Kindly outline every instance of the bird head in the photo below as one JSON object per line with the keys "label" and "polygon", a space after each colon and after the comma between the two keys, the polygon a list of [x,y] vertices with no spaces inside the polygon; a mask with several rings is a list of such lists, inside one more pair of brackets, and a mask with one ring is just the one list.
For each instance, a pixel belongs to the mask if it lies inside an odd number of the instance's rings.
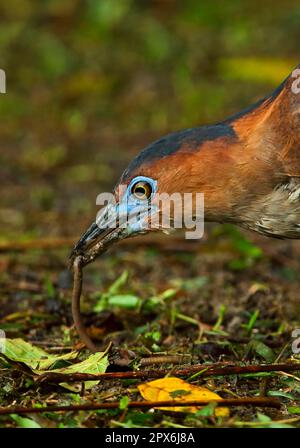
{"label": "bird head", "polygon": [[[210,148],[217,141],[222,145],[235,140],[235,134],[230,125],[220,124],[213,126],[207,126],[180,131],[170,134],[144,148],[140,153],[129,165],[122,175],[109,199],[104,195],[98,195],[98,203],[104,205],[98,214],[96,220],[81,237],[72,252],[72,257],[85,254],[96,246],[103,251],[105,245],[129,237],[153,231],[161,231],[168,232],[178,225],[185,225],[182,219],[183,212],[188,214],[188,218],[202,218],[203,208],[194,193],[201,193],[209,184],[208,179],[212,174],[205,166],[207,161],[206,154],[210,160],[209,166],[214,167],[213,158],[217,159],[217,152],[211,152]],[[199,150],[203,146],[200,159]],[[198,175],[202,170],[203,176]]]}

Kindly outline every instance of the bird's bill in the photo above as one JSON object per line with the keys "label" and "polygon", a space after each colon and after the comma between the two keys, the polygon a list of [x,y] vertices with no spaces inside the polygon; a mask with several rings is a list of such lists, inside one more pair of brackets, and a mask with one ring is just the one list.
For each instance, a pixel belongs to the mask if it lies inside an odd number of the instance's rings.
{"label": "bird's bill", "polygon": [[95,221],[81,237],[73,248],[70,258],[72,260],[79,255],[83,256],[85,265],[90,262],[103,252],[113,243],[125,238],[141,233],[147,232],[147,226],[149,215],[149,207],[144,204],[140,205],[130,206],[121,203],[119,204],[109,204],[101,209]]}

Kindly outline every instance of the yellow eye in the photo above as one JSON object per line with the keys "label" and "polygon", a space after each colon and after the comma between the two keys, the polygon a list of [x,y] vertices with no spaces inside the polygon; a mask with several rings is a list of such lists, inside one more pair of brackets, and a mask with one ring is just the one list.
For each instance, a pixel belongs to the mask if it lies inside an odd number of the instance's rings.
{"label": "yellow eye", "polygon": [[152,193],[152,189],[151,185],[147,182],[143,181],[140,181],[133,185],[132,190],[131,190],[133,195],[138,199],[140,200],[144,200],[149,199]]}

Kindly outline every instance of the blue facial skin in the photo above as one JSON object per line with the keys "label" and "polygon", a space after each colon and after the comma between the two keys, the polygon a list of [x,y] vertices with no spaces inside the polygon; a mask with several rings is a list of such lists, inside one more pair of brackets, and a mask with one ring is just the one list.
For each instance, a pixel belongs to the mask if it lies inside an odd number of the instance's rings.
{"label": "blue facial skin", "polygon": [[[158,211],[158,205],[152,204],[151,202],[157,190],[157,182],[153,179],[142,176],[136,176],[130,183],[121,199],[119,204],[115,204],[111,203],[102,209],[96,220],[82,236],[73,249],[72,255],[84,252],[90,244],[97,241],[97,239],[105,236],[110,229],[114,231],[111,240],[118,240],[141,233],[145,233],[149,227],[149,218]],[[150,184],[152,191],[151,195],[148,199],[142,200],[135,197],[132,193],[132,188],[134,184],[141,181],[146,182]]]}
{"label": "blue facial skin", "polygon": [[[143,232],[148,228],[148,220],[147,218],[157,211],[157,206],[151,203],[152,200],[157,190],[157,180],[142,176],[138,176],[131,180],[126,191],[117,207],[117,212],[119,216],[119,227],[123,228],[126,235],[130,235]],[[151,187],[152,192],[150,197],[144,200],[136,198],[132,192],[132,187],[139,182],[147,182]]]}

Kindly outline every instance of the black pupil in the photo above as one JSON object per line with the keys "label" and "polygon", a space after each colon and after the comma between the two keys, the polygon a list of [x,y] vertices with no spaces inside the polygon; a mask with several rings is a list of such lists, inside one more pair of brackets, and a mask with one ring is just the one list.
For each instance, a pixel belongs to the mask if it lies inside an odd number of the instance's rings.
{"label": "black pupil", "polygon": [[144,195],[146,192],[144,187],[137,187],[135,191],[136,194],[140,195]]}
{"label": "black pupil", "polygon": [[136,196],[140,198],[149,197],[150,190],[150,186],[148,189],[147,186],[139,185],[137,185],[134,189],[134,193]]}

